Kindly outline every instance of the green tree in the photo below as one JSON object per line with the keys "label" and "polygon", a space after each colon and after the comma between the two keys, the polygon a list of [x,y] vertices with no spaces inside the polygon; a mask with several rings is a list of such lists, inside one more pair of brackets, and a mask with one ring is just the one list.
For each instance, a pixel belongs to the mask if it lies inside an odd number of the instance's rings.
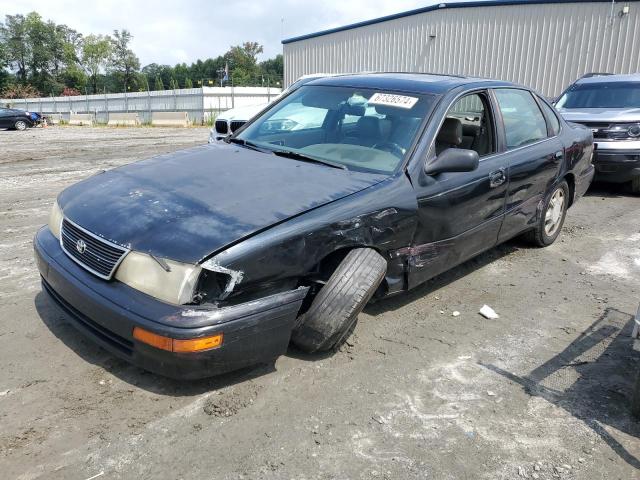
{"label": "green tree", "polygon": [[155,78],[154,89],[155,91],[165,90],[165,88],[161,77],[158,73]]}
{"label": "green tree", "polygon": [[[55,25],[50,23],[48,24],[43,21],[41,16],[35,12],[31,12],[25,18],[25,31],[28,44],[27,66],[29,77],[29,81],[42,92],[50,92],[55,83],[55,79],[52,74],[51,70],[54,60],[53,45],[55,34]],[[56,85],[57,89],[61,89],[62,86]]]}
{"label": "green tree", "polygon": [[79,40],[81,36],[74,30],[64,25],[57,25],[51,21],[46,22],[35,11],[25,15],[6,15],[4,24],[0,24],[0,42],[6,66],[16,72],[16,78],[21,84],[32,83],[43,93],[59,93],[64,88],[67,77],[78,77],[74,74],[67,76],[67,70],[77,70]]}
{"label": "green tree", "polygon": [[7,54],[6,45],[1,35],[1,23],[0,25],[0,91],[3,91],[9,84],[11,77],[9,73],[6,69],[8,66]]}
{"label": "green tree", "polygon": [[140,68],[140,63],[138,58],[135,54],[129,47],[130,42],[133,37],[128,30],[114,30],[112,41],[111,61],[110,64],[112,71],[121,82],[123,86],[123,91],[127,91],[129,87],[135,78],[137,73]]}
{"label": "green tree", "polygon": [[172,75],[176,80],[178,85],[184,85],[187,77],[189,73],[189,67],[184,63],[175,65],[173,69]]}
{"label": "green tree", "polygon": [[176,79],[172,77],[170,80],[169,85],[169,89],[173,89],[172,90],[180,88],[179,87],[179,86]]}
{"label": "green tree", "polygon": [[150,90],[147,76],[142,73],[138,75],[138,80],[137,82],[139,87],[139,91],[143,92],[148,91]]}
{"label": "green tree", "polygon": [[271,85],[275,85],[277,81],[282,81],[284,73],[284,69],[283,56],[279,54],[272,59],[269,59],[260,63],[259,65],[260,71],[265,83],[267,83]]}
{"label": "green tree", "polygon": [[111,55],[112,44],[109,36],[95,35],[89,35],[82,40],[81,55],[81,64],[89,76],[93,94],[98,92],[98,74],[106,68]]}
{"label": "green tree", "polygon": [[190,78],[188,76],[185,80],[184,87],[185,89],[189,89],[193,88],[193,84]]}
{"label": "green tree", "polygon": [[79,64],[79,54],[81,46],[82,36],[76,31],[65,25],[57,25],[53,22],[49,21],[47,24],[47,30],[49,38],[49,47],[51,51],[51,67],[53,76],[57,79],[68,68],[73,68]]}
{"label": "green tree", "polygon": [[234,85],[247,85],[257,81],[259,74],[259,68],[257,64],[257,55],[263,52],[263,46],[256,42],[244,42],[242,45],[232,46],[228,52],[224,55],[225,61],[230,67],[232,81]]}
{"label": "green tree", "polygon": [[18,79],[23,83],[27,83],[27,64],[29,53],[29,49],[26,28],[26,21],[24,15],[6,15],[4,24],[0,25],[0,36],[4,45],[4,52],[5,60],[11,69],[15,71]]}
{"label": "green tree", "polygon": [[82,92],[85,92],[88,85],[88,78],[80,65],[74,64],[66,67],[63,72],[59,75],[59,79],[60,83],[67,87],[71,88],[76,89]]}

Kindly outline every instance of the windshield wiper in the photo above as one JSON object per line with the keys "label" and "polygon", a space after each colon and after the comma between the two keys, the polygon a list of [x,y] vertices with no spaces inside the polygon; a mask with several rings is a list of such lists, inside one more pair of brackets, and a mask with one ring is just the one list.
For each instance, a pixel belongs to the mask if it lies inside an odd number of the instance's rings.
{"label": "windshield wiper", "polygon": [[345,170],[349,170],[345,165],[327,160],[311,157],[301,153],[289,150],[273,150],[273,154],[287,158],[291,158],[297,160],[313,163],[322,164],[330,167]]}
{"label": "windshield wiper", "polygon": [[264,153],[271,153],[271,151],[266,149],[261,148],[257,145],[253,143],[243,139],[231,137],[228,137],[224,140],[228,143],[232,143],[244,146],[250,149]]}

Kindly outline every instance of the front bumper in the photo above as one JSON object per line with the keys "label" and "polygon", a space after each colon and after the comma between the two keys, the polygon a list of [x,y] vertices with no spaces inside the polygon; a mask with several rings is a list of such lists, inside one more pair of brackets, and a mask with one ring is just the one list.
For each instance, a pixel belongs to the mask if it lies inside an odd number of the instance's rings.
{"label": "front bumper", "polygon": [[640,175],[640,141],[632,142],[597,142],[597,148],[594,154],[594,158],[593,162],[596,169],[596,180],[615,183],[625,183]]}
{"label": "front bumper", "polygon": [[[66,314],[71,323],[95,342],[115,355],[147,370],[169,377],[183,379],[202,378],[273,360],[286,351],[295,320],[308,288],[280,293],[242,304],[223,308],[182,306],[167,304],[116,281],[104,281],[86,271],[70,259],[61,249],[58,241],[46,226],[38,231],[34,240],[35,256],[42,279],[43,290]],[[224,333],[222,347],[195,353],[174,353],[152,347],[133,339],[133,327],[139,327],[157,334],[177,339],[190,339]]]}

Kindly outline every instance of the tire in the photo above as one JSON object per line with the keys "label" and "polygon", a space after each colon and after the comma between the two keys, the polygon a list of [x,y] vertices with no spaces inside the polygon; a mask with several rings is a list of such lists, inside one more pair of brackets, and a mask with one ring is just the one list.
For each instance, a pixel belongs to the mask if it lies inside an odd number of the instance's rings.
{"label": "tire", "polygon": [[632,193],[636,194],[640,194],[640,176],[636,176],[638,177],[634,177],[631,181],[631,189]]}
{"label": "tire", "polygon": [[358,248],[350,251],[338,266],[325,285],[316,296],[308,309],[299,319],[299,326],[292,332],[292,342],[300,349],[311,353],[329,350],[340,346],[353,330],[359,314],[373,295],[385,276],[387,265],[386,260],[373,249],[365,248]]}
{"label": "tire", "polygon": [[26,130],[28,126],[26,122],[22,120],[17,120],[14,124],[14,128],[19,131],[21,131]]}
{"label": "tire", "polygon": [[555,186],[545,201],[540,217],[537,224],[534,229],[525,234],[528,241],[539,247],[545,247],[550,245],[555,242],[562,229],[565,219],[569,201],[569,190],[567,182],[564,180]]}

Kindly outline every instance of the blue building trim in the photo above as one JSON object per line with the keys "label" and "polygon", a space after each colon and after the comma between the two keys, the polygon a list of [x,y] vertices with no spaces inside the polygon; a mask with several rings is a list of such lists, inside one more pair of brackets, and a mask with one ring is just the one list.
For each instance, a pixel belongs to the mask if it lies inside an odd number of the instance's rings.
{"label": "blue building trim", "polygon": [[[483,1],[470,1],[455,3],[442,3],[403,12],[334,28],[282,40],[282,44],[287,44],[308,39],[376,24],[414,15],[444,9],[496,6],[531,5],[543,4],[590,3],[598,3],[611,4],[611,0],[487,0]],[[636,2],[640,0],[623,0],[626,2]]]}

